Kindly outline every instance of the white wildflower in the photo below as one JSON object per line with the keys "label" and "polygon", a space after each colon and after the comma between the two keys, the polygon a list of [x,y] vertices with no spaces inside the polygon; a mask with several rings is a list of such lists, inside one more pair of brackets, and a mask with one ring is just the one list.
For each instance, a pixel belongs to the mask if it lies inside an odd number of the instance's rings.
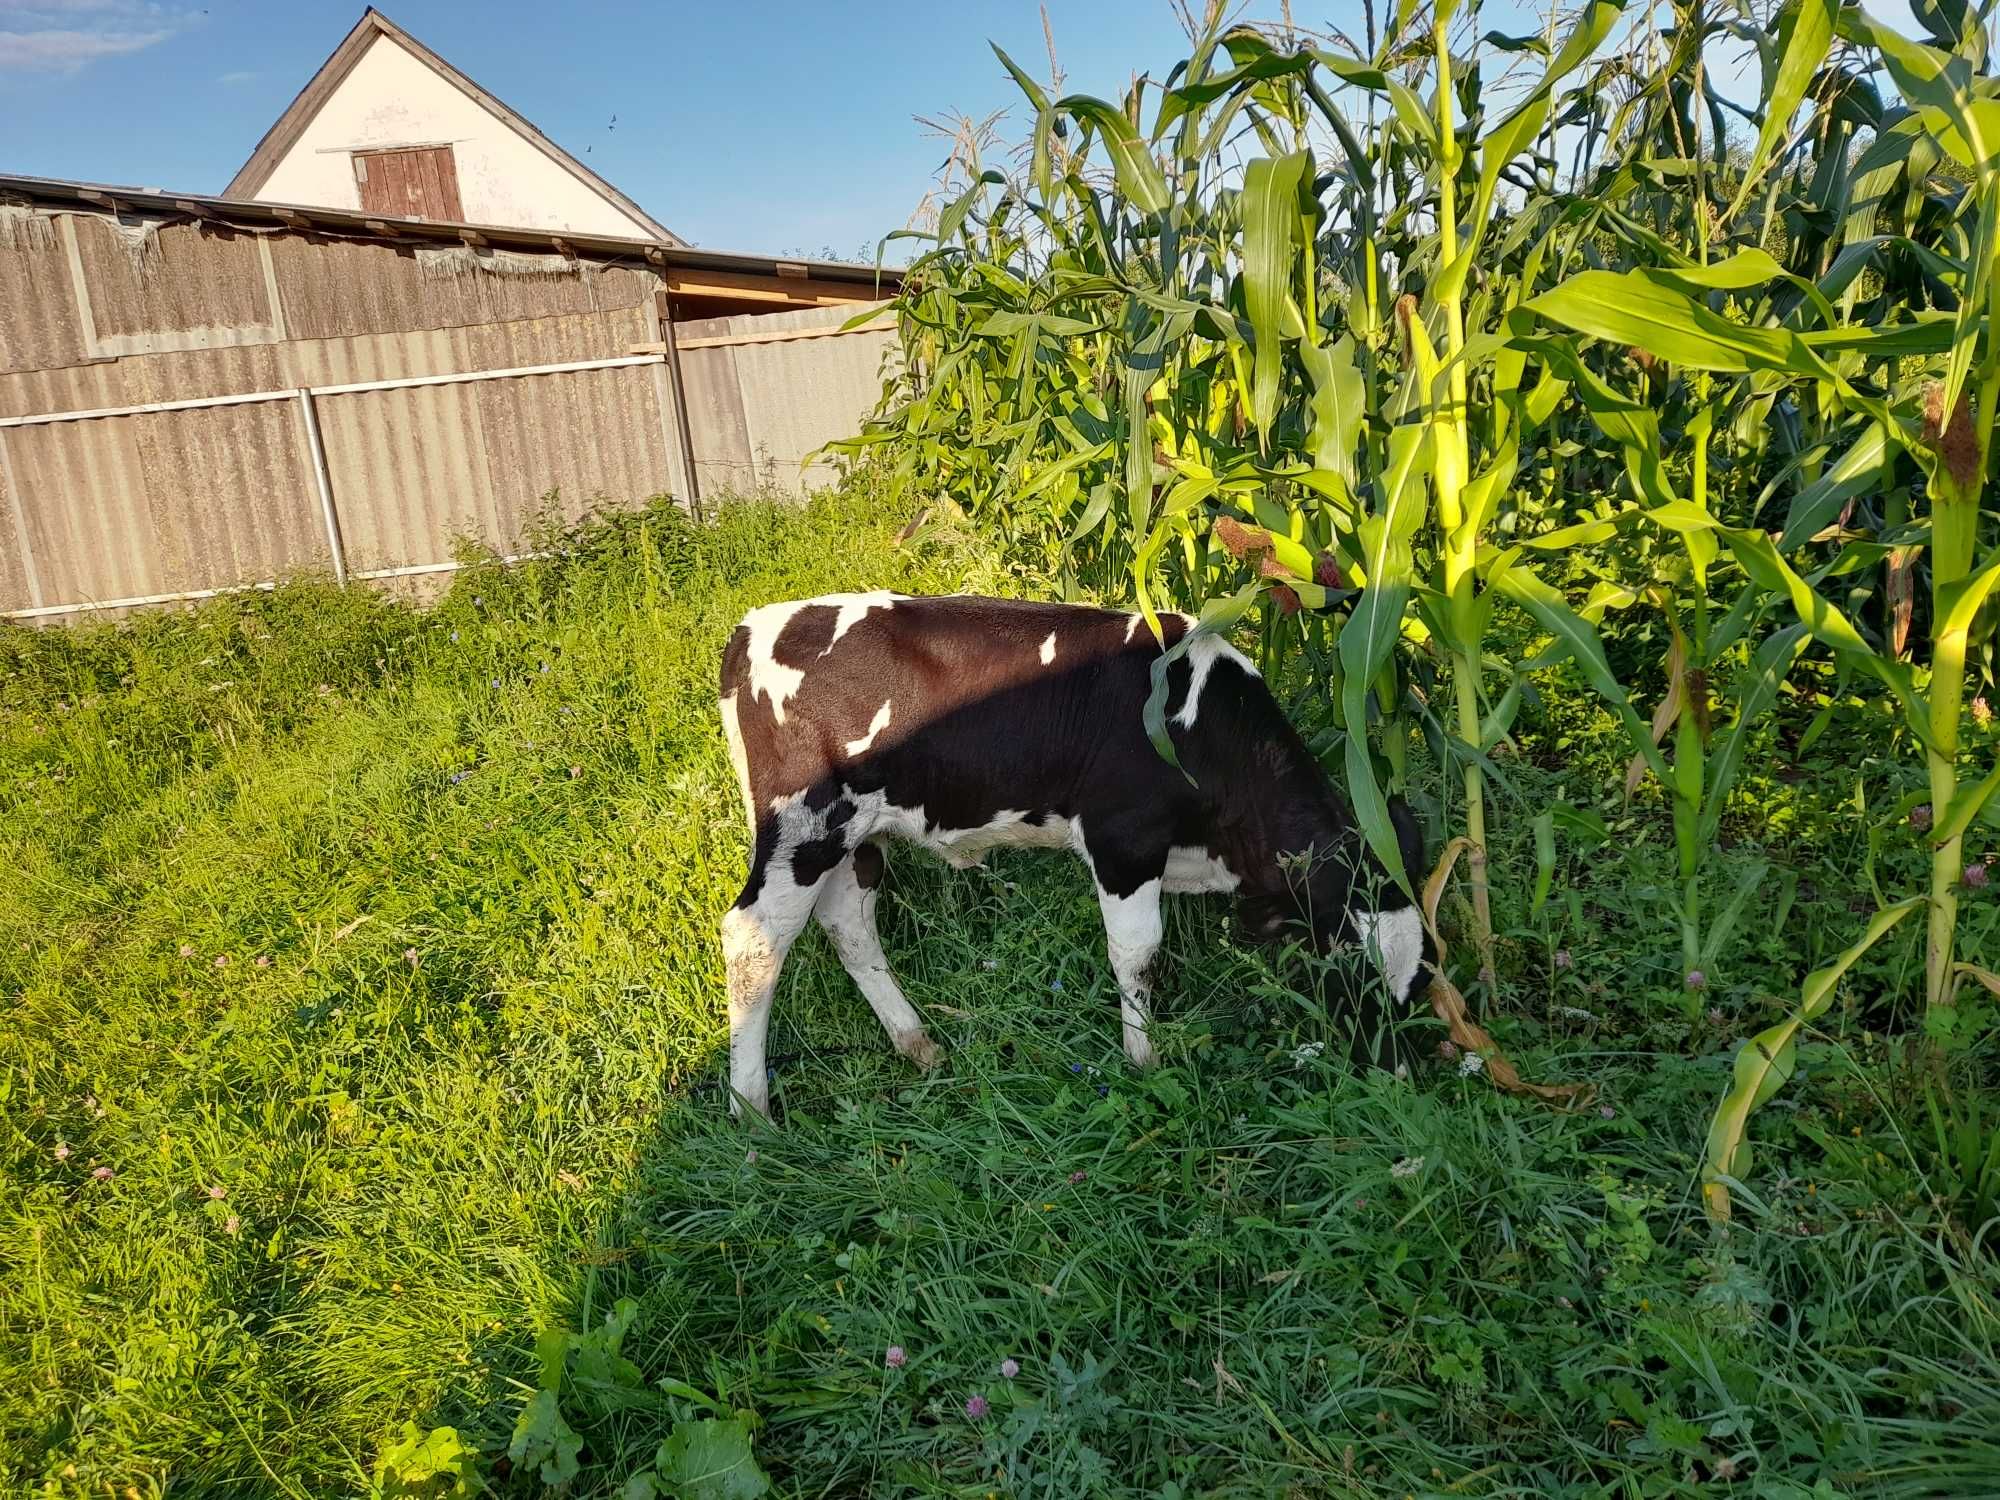
{"label": "white wildflower", "polygon": [[1479,1053],[1468,1051],[1459,1060],[1458,1071],[1461,1076],[1470,1077],[1483,1073],[1485,1066],[1484,1058]]}
{"label": "white wildflower", "polygon": [[1301,1069],[1318,1060],[1324,1049],[1324,1043],[1314,1042],[1301,1045],[1291,1053],[1294,1069]]}
{"label": "white wildflower", "polygon": [[1425,1160],[1423,1156],[1401,1159],[1390,1167],[1391,1178],[1404,1179],[1416,1176],[1424,1168]]}

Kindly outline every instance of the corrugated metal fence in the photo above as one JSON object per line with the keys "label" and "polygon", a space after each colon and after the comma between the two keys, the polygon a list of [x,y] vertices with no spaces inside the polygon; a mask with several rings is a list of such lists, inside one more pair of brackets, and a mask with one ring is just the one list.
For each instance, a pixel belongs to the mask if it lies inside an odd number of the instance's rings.
{"label": "corrugated metal fence", "polygon": [[[550,493],[564,518],[661,494],[686,495],[670,361],[661,351],[651,270],[554,256],[490,255],[174,223],[140,231],[106,218],[0,210],[0,528],[0,615],[34,621],[199,596],[317,567],[367,579],[449,570],[461,536],[510,555]],[[878,396],[889,331],[839,331],[858,309],[839,306],[675,324],[701,493],[802,487],[801,458],[827,440],[853,431]]]}

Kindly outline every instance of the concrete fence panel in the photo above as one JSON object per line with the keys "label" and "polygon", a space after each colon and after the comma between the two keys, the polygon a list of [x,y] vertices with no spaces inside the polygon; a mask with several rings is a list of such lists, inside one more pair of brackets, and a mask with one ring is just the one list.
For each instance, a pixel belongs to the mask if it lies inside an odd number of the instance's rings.
{"label": "concrete fence panel", "polygon": [[263,584],[304,568],[364,579],[450,571],[460,537],[515,555],[552,491],[565,521],[594,508],[690,494],[676,402],[685,398],[692,456],[703,500],[756,491],[799,492],[832,476],[827,465],[805,473],[800,460],[830,440],[853,433],[878,399],[892,325],[845,331],[854,303],[675,322],[684,393],[677,392],[660,318],[662,275],[643,263],[234,231],[211,223],[134,223],[79,214],[36,216],[0,203],[0,292],[17,299],[0,325],[0,616],[41,622]]}

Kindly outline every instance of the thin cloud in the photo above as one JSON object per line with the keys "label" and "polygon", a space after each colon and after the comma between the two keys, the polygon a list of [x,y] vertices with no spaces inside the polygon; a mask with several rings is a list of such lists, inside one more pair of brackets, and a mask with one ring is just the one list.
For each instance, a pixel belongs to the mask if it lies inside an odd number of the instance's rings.
{"label": "thin cloud", "polygon": [[256,79],[258,75],[255,70],[237,70],[224,73],[216,79],[219,84],[227,86],[235,86],[244,84]]}
{"label": "thin cloud", "polygon": [[159,45],[193,23],[192,13],[140,0],[0,0],[0,21],[11,23],[0,29],[0,71],[33,72],[67,76],[102,58],[129,55]]}
{"label": "thin cloud", "polygon": [[160,23],[186,18],[186,12],[153,0],[0,0],[0,17],[16,18],[21,24],[53,28],[75,23],[80,17],[124,18],[130,21]]}

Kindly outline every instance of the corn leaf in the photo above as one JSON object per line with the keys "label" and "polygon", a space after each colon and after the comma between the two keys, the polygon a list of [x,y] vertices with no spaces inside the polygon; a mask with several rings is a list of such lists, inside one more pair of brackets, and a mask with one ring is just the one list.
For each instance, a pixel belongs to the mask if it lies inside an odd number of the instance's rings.
{"label": "corn leaf", "polygon": [[1390,464],[1384,482],[1382,509],[1362,524],[1365,585],[1340,633],[1338,652],[1343,671],[1342,704],[1347,726],[1346,768],[1350,801],[1371,850],[1400,886],[1410,891],[1410,877],[1403,867],[1399,842],[1369,755],[1367,732],[1369,693],[1401,634],[1411,590],[1412,564],[1408,540],[1421,522],[1424,505],[1423,471],[1430,463],[1429,424],[1406,424],[1391,431]]}
{"label": "corn leaf", "polygon": [[1843,454],[1811,483],[1795,494],[1777,548],[1788,553],[1834,520],[1849,500],[1860,494],[1877,493],[1886,488],[1892,472],[1892,451],[1888,435],[1881,423],[1870,421]]}
{"label": "corn leaf", "polygon": [[1700,820],[1697,842],[1704,851],[1713,844],[1729,795],[1742,768],[1750,740],[1777,699],[1784,680],[1808,642],[1808,632],[1804,624],[1794,624],[1776,632],[1761,645],[1736,687],[1737,714],[1713,754],[1707,796]]}
{"label": "corn leaf", "polygon": [[1109,152],[1120,189],[1140,211],[1151,216],[1163,213],[1172,200],[1168,185],[1160,166],[1123,111],[1110,103],[1092,96],[1072,95],[1057,101],[1053,111],[1070,115],[1094,130]]}
{"label": "corn leaf", "polygon": [[1283,319],[1291,295],[1299,222],[1299,187],[1311,159],[1307,152],[1294,152],[1278,158],[1260,157],[1248,163],[1243,190],[1243,274],[1246,307],[1254,338],[1251,401],[1251,417],[1261,440],[1267,443],[1277,410],[1283,365]]}
{"label": "corn leaf", "polygon": [[1833,39],[1838,0],[1789,0],[1779,15],[1779,61],[1759,106],[1763,117],[1758,138],[1727,217],[1733,217],[1756,186],[1777,147],[1784,142],[1813,77],[1823,63]]}
{"label": "corn leaf", "polygon": [[2000,761],[1981,782],[1960,789],[1943,815],[1938,817],[1931,832],[1932,844],[1941,844],[1961,835],[2000,791]]}
{"label": "corn leaf", "polygon": [[[1623,10],[1623,0],[1590,0],[1531,92],[1513,107],[1480,143],[1480,171],[1464,243],[1451,265],[1445,268],[1428,295],[1438,305],[1459,296],[1482,244],[1502,169],[1521,155],[1543,129],[1551,110],[1551,95],[1556,84],[1590,57]],[[1536,48],[1545,51],[1538,39],[1532,39]]]}
{"label": "corn leaf", "polygon": [[1533,827],[1536,861],[1536,874],[1531,907],[1532,913],[1539,913],[1546,903],[1551,888],[1555,864],[1554,815],[1552,810],[1546,808],[1533,819]]}
{"label": "corn leaf", "polygon": [[1732,323],[1695,300],[1638,272],[1586,270],[1523,304],[1524,310],[1591,336],[1639,348],[1679,367],[1728,373],[1770,370],[1837,382],[1837,374],[1795,333],[1787,329]]}
{"label": "corn leaf", "polygon": [[1570,609],[1560,594],[1527,568],[1510,564],[1503,568],[1496,565],[1490,586],[1526,609],[1536,622],[1568,649],[1589,682],[1624,724],[1631,742],[1665,786],[1674,782],[1671,770],[1610,667],[1596,629]]}
{"label": "corn leaf", "polygon": [[1978,78],[1969,59],[1909,40],[1856,6],[1841,14],[1839,28],[1844,36],[1875,48],[1901,95],[1923,111],[1944,148],[1985,181],[2000,169],[2000,103]]}
{"label": "corn leaf", "polygon": [[1348,334],[1328,348],[1310,336],[1300,342],[1300,356],[1314,391],[1309,406],[1310,428],[1307,440],[1312,461],[1317,470],[1338,474],[1346,491],[1351,493],[1355,480],[1355,454],[1365,418],[1363,377],[1355,361],[1355,340]]}
{"label": "corn leaf", "polygon": [[1927,719],[1910,664],[1876,652],[1841,611],[1817,592],[1782,558],[1768,536],[1760,531],[1718,527],[1717,534],[1725,541],[1744,570],[1764,588],[1787,599],[1800,620],[1814,637],[1879,678],[1895,692],[1906,711],[1906,721],[1927,745],[1931,740]]}
{"label": "corn leaf", "polygon": [[1889,931],[1927,901],[1919,895],[1878,911],[1860,939],[1831,964],[1812,973],[1802,988],[1800,1005],[1789,1018],[1748,1041],[1739,1052],[1734,1065],[1732,1085],[1721,1102],[1711,1124],[1704,1153],[1703,1192],[1710,1219],[1726,1223],[1732,1215],[1725,1177],[1741,1180],[1751,1165],[1746,1136],[1749,1117],[1775,1094],[1795,1071],[1795,1033],[1829,1008],[1839,979]]}

